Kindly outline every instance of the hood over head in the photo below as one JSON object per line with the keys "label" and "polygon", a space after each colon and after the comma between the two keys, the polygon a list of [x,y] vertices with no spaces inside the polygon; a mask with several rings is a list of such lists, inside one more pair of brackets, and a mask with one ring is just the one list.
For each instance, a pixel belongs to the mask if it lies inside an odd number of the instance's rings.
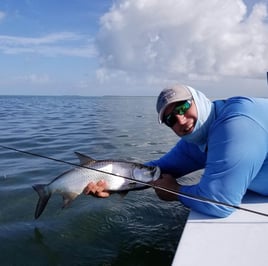
{"label": "hood over head", "polygon": [[158,113],[158,117],[159,123],[162,123],[163,115],[168,105],[175,102],[182,101],[190,99],[194,100],[197,110],[197,120],[193,132],[182,137],[185,141],[193,143],[199,146],[200,150],[204,151],[206,148],[208,131],[212,122],[215,118],[214,108],[214,104],[201,92],[192,88],[193,87],[182,85],[175,85],[170,87],[163,90],[158,97],[156,108]]}

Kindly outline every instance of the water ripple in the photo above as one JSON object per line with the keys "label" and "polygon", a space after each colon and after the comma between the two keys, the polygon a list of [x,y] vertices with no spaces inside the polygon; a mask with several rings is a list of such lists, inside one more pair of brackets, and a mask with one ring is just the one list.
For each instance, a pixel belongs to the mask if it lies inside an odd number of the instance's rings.
{"label": "water ripple", "polygon": [[[61,173],[71,168],[67,165],[6,150],[0,148],[0,205],[0,240],[1,253],[0,258],[2,265],[19,265],[22,260],[25,265],[89,265],[125,265],[126,260],[131,265],[141,265],[148,260],[150,264],[169,265],[183,227],[186,215],[185,210],[179,203],[169,203],[159,200],[152,189],[131,192],[123,198],[115,194],[105,200],[82,195],[75,200],[69,208],[61,210],[62,200],[60,196],[52,196],[43,214],[37,221],[33,218],[38,196],[31,186],[36,183],[47,183]],[[171,148],[178,139],[166,128],[158,125],[155,112],[155,97],[32,97],[6,96],[0,97],[1,131],[0,142],[4,145],[68,161],[79,162],[73,152],[78,151],[89,155],[97,159],[121,159],[142,162],[157,158]]]}

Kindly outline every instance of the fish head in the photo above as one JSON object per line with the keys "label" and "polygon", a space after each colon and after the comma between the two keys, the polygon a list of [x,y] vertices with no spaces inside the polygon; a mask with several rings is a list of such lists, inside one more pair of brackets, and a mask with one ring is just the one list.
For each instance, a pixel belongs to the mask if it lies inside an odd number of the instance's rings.
{"label": "fish head", "polygon": [[148,183],[156,180],[160,177],[161,173],[160,167],[154,166],[136,165],[133,169],[133,178],[136,180]]}

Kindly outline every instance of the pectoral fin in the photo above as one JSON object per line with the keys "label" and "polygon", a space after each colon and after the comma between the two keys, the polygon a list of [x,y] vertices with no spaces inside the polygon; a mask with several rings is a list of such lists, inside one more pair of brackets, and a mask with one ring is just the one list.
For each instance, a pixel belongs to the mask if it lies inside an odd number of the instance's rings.
{"label": "pectoral fin", "polygon": [[120,195],[123,199],[128,193],[128,191],[121,191],[117,193]]}
{"label": "pectoral fin", "polygon": [[66,208],[66,207],[70,206],[71,202],[78,196],[78,194],[69,192],[70,193],[65,193],[61,196],[63,196],[63,204],[62,208]]}

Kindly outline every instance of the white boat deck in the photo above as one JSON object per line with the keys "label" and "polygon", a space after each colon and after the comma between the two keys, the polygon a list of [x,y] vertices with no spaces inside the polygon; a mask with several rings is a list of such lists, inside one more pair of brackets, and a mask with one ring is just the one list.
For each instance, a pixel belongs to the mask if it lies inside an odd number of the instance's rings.
{"label": "white boat deck", "polygon": [[[226,218],[214,218],[191,211],[185,227],[172,264],[174,266],[253,266],[268,266],[268,217],[263,216],[239,210],[236,210],[233,214]],[[250,193],[245,196],[241,207],[268,214],[268,197],[263,197]]]}

